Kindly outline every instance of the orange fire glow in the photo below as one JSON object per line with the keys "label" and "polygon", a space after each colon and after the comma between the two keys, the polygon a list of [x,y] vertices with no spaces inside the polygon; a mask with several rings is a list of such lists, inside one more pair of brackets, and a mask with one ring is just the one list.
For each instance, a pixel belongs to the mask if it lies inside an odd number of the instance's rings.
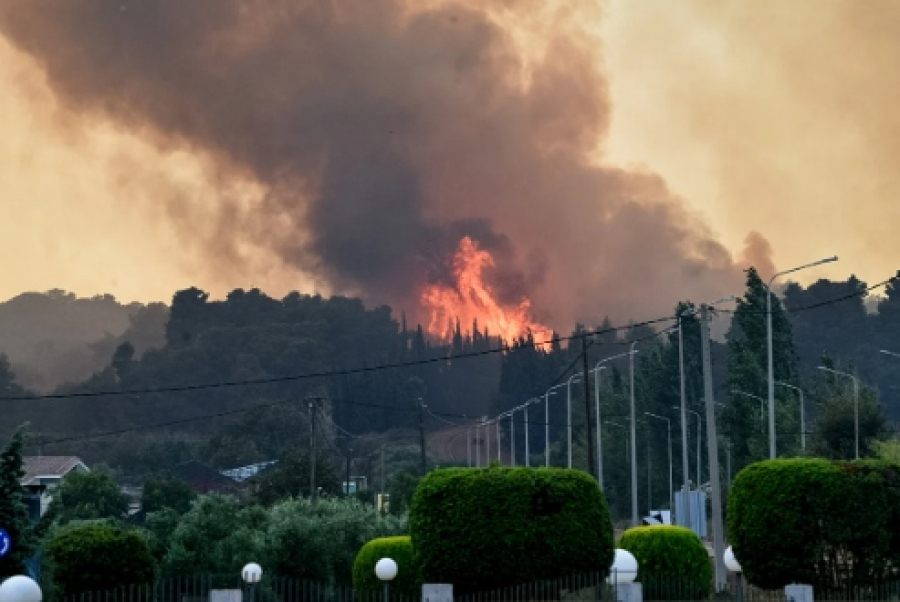
{"label": "orange fire glow", "polygon": [[500,336],[506,343],[530,333],[538,344],[548,342],[552,335],[550,329],[531,319],[530,302],[526,297],[517,305],[502,306],[497,300],[495,293],[484,279],[484,269],[494,266],[494,259],[488,251],[482,249],[467,235],[460,242],[453,259],[452,268],[455,285],[435,284],[427,286],[421,297],[421,303],[430,314],[428,333],[446,341],[452,339],[453,325],[458,318],[464,332],[476,319],[481,331],[486,327],[492,337]]}

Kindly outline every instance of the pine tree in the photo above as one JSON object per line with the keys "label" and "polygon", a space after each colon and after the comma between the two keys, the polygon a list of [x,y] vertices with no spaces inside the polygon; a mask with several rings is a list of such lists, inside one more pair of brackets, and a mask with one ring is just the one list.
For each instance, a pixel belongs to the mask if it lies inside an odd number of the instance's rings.
{"label": "pine tree", "polygon": [[24,476],[23,461],[23,451],[25,439],[25,427],[19,427],[13,435],[8,445],[0,455],[0,527],[8,533],[12,541],[12,551],[0,559],[0,578],[24,573],[26,560],[31,557],[34,548],[32,531],[27,508],[24,502],[24,490],[19,481]]}
{"label": "pine tree", "polygon": [[[768,457],[768,409],[766,401],[768,388],[767,359],[768,355],[766,301],[767,289],[754,267],[747,270],[747,287],[744,297],[737,300],[738,305],[728,337],[730,351],[728,369],[728,387],[730,398],[729,416],[734,468],[736,470],[753,461]],[[797,385],[798,371],[798,359],[794,344],[792,327],[777,296],[769,292],[772,296],[773,368],[775,381]],[[776,437],[779,454],[784,454],[799,438],[795,412],[786,413],[783,407],[777,408],[776,427],[781,436]],[[794,399],[781,388],[776,388],[776,399]],[[753,395],[763,400],[763,404],[747,395]]]}

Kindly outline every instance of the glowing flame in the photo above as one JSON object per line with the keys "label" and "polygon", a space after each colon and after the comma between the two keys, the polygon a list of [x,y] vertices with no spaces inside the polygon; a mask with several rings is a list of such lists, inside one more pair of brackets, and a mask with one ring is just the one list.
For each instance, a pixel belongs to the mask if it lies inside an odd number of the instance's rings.
{"label": "glowing flame", "polygon": [[500,304],[490,286],[484,279],[484,269],[494,266],[494,259],[488,251],[479,248],[477,243],[467,236],[460,241],[452,263],[452,270],[456,285],[434,284],[427,286],[421,297],[422,304],[430,314],[428,333],[444,340],[450,340],[453,335],[453,325],[458,319],[464,330],[477,320],[480,330],[487,326],[490,336],[498,336],[507,342],[526,335],[530,331],[537,343],[544,343],[552,337],[550,329],[533,320],[530,311],[530,301],[526,297],[518,305],[504,306]]}

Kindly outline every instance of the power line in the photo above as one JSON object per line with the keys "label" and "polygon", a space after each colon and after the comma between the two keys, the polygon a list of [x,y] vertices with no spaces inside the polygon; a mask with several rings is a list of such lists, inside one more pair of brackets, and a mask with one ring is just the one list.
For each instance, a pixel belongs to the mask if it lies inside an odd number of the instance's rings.
{"label": "power line", "polygon": [[[514,351],[526,347],[538,347],[582,337],[583,333],[574,335],[554,338],[544,342],[523,342],[514,347],[504,344],[498,348],[438,357],[350,369],[334,370],[280,377],[234,381],[224,381],[202,384],[115,391],[82,392],[28,396],[0,397],[0,402],[71,399],[113,396],[144,395],[184,392],[221,388],[262,385],[367,373],[390,369],[406,368],[453,360],[473,358],[498,353]],[[674,321],[674,317],[663,317],[623,326],[611,327],[588,332],[592,336],[625,330],[667,321]]]}

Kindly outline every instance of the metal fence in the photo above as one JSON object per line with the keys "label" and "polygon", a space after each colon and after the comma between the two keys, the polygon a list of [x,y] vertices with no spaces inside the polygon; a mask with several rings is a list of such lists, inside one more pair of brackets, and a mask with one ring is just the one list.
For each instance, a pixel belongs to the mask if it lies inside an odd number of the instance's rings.
{"label": "metal fence", "polygon": [[[122,586],[100,591],[87,592],[56,598],[60,602],[383,602],[384,591],[359,591],[347,586],[320,583],[303,579],[266,576],[257,584],[250,585],[244,582],[239,575],[196,575],[161,579],[151,584]],[[418,602],[422,596],[401,592],[388,590],[390,602]]]}
{"label": "metal fence", "polygon": [[[301,579],[265,575],[260,583],[250,586],[237,575],[197,575],[162,579],[152,584],[126,586],[56,598],[56,602],[383,602],[384,591],[356,591],[347,586],[329,585]],[[486,591],[466,592],[464,587],[455,588],[454,602],[614,602],[617,598],[615,588],[599,572],[533,582]],[[764,590],[745,584],[739,586],[732,575],[725,590],[716,593],[713,587],[703,588],[688,579],[659,579],[642,584],[644,602],[787,602],[783,590]],[[900,581],[827,592],[815,592],[815,602],[900,602]],[[388,595],[389,602],[420,602],[421,593],[401,592],[394,588]]]}

